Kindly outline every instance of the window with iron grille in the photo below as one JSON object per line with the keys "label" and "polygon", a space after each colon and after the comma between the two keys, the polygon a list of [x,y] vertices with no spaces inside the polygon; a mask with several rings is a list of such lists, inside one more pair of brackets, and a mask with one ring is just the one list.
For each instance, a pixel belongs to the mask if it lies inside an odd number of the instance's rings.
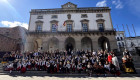
{"label": "window with iron grille", "polygon": [[81,18],[87,18],[88,17],[87,14],[81,14]]}
{"label": "window with iron grille", "polygon": [[67,24],[67,32],[72,32],[72,24]]}
{"label": "window with iron grille", "polygon": [[37,19],[43,19],[43,16],[38,16]]}
{"label": "window with iron grille", "polygon": [[58,17],[56,16],[58,15],[52,15],[51,19],[52,17],[53,19]]}
{"label": "window with iron grille", "polygon": [[104,28],[103,23],[98,23],[98,26],[100,31],[104,31]]}
{"label": "window with iron grille", "polygon": [[101,14],[96,14],[96,17],[103,17],[103,15]]}
{"label": "window with iron grille", "polygon": [[52,24],[52,32],[57,32],[57,29],[55,24]]}
{"label": "window with iron grille", "polygon": [[82,23],[83,32],[88,32],[88,24],[86,23]]}
{"label": "window with iron grille", "polygon": [[42,26],[41,25],[37,25],[36,31],[39,32],[43,31],[42,30]]}

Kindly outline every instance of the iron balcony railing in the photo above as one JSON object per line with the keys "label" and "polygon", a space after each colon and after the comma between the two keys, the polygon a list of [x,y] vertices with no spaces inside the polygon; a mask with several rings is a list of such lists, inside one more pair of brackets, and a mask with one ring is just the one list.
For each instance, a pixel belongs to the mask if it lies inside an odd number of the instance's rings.
{"label": "iron balcony railing", "polygon": [[112,29],[114,30],[92,30],[84,31],[78,30],[74,30],[70,32],[66,31],[58,31],[54,32],[50,31],[30,31],[27,33],[36,34],[41,34],[52,33],[56,34],[57,33],[97,33],[102,32],[100,33],[109,32],[116,32],[116,29]]}

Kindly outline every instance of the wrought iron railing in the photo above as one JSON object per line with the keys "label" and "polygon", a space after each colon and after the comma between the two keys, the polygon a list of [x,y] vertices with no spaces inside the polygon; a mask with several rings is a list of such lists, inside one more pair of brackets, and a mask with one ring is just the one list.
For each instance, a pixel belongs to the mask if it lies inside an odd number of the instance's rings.
{"label": "wrought iron railing", "polygon": [[92,30],[84,31],[78,30],[74,30],[70,32],[66,31],[58,31],[54,32],[50,31],[30,31],[27,33],[93,33],[102,32],[100,33],[109,32],[116,32],[116,30],[114,29],[110,30]]}

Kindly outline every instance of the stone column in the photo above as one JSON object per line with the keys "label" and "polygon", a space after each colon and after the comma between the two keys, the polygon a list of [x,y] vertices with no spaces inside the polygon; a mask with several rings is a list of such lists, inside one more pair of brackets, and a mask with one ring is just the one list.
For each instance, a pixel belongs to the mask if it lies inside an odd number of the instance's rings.
{"label": "stone column", "polygon": [[27,42],[26,44],[25,42],[24,51],[34,51],[34,43],[32,42]]}
{"label": "stone column", "polygon": [[65,45],[64,42],[66,41],[59,41],[59,50],[65,50]]}
{"label": "stone column", "polygon": [[77,49],[81,50],[81,42],[82,41],[79,40],[75,41],[75,46],[76,44],[75,49]]}
{"label": "stone column", "polygon": [[117,49],[117,44],[115,40],[111,40],[113,41],[110,41],[110,48],[111,50],[116,49]]}
{"label": "stone column", "polygon": [[42,45],[42,47],[43,49],[41,50],[45,52],[48,51],[47,45],[47,41],[44,41]]}
{"label": "stone column", "polygon": [[98,42],[99,41],[92,40],[92,44],[94,52],[95,51],[97,51],[99,47]]}

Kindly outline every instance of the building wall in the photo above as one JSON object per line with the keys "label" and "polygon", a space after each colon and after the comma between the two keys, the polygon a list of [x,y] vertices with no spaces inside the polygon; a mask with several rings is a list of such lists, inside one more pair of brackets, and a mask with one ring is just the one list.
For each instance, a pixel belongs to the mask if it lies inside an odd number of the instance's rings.
{"label": "building wall", "polygon": [[140,47],[140,37],[135,37],[131,38],[130,37],[126,38],[126,45],[128,50],[130,51],[134,51],[135,49],[135,47]]}
{"label": "building wall", "polygon": [[[107,38],[109,41],[110,50],[118,49],[117,48],[116,40],[114,36],[115,35],[103,35],[97,34],[99,35],[94,34],[96,35],[90,34],[91,35],[87,34],[82,34],[84,35],[76,34],[78,35],[74,34],[68,34],[62,35],[64,34],[60,35],[39,35],[37,36],[29,34],[27,38],[27,43],[25,45],[25,51],[36,51],[38,50],[34,50],[35,42],[36,40],[40,39],[42,40],[41,45],[43,51],[49,51],[49,46],[50,40],[53,40],[51,39],[56,38],[58,41],[58,45],[57,49],[62,50],[66,50],[66,43],[65,43],[67,38],[71,37],[72,38],[73,38],[75,42],[74,49],[78,49],[81,50],[82,48],[81,44],[82,44],[81,40],[86,37],[90,38],[92,42],[91,45],[92,43],[92,49],[90,50],[95,50],[96,52],[99,48],[100,51],[101,47],[100,49],[98,42],[100,41],[98,41],[100,37],[104,37],[103,36]],[[53,51],[56,50],[55,48]]]}
{"label": "building wall", "polygon": [[[73,30],[81,30],[82,28],[81,23],[80,21],[84,19],[90,20],[89,21],[89,30],[98,30],[97,24],[96,20],[100,19],[104,19],[105,20],[104,24],[105,26],[105,30],[113,30],[112,24],[111,22],[110,13],[108,12],[102,12],[104,13],[100,13],[101,14],[104,16],[101,18],[97,18],[96,15],[97,14],[99,13],[71,13],[59,14],[42,14],[43,18],[44,19],[38,19],[36,18],[40,15],[31,15],[31,17],[29,31],[35,31],[36,27],[36,26],[35,22],[39,20],[43,21],[43,29],[41,30],[46,31],[51,31],[51,27],[50,23],[51,25],[50,21],[55,20],[59,21],[58,22],[58,31],[65,31],[66,29],[67,28],[63,26],[63,24],[67,19],[68,21],[67,15],[70,14],[71,14],[71,20],[75,21],[74,22],[73,24],[74,24]],[[87,14],[88,17],[86,18],[81,18],[81,14]],[[56,19],[52,19],[51,16],[53,15],[57,15],[59,17]]]}
{"label": "building wall", "polygon": [[117,31],[116,33],[116,37],[118,49],[118,51],[123,51],[124,49],[125,47],[126,49],[126,45],[125,38],[124,31]]}
{"label": "building wall", "polygon": [[[117,49],[116,39],[115,37],[116,33],[113,28],[112,23],[110,12],[110,9],[107,7],[101,7],[81,8],[77,8],[77,5],[69,2],[63,5],[62,4],[62,8],[52,9],[35,9],[31,10],[30,15],[29,28],[28,30],[29,32],[26,39],[25,47],[25,51],[36,51],[40,50],[45,51],[49,51],[52,49],[54,50],[58,48],[60,50],[66,50],[66,47],[70,40],[71,44],[69,45],[73,45],[74,49],[80,49],[80,50],[84,47],[82,46],[86,47],[86,49],[96,50],[101,49],[101,47],[105,46],[105,44],[109,46],[110,50]],[[73,22],[73,31],[76,31],[74,32],[67,32],[66,30],[66,26],[63,26],[64,22],[68,20],[72,20]],[[52,20],[58,21],[58,27],[57,27],[59,32],[58,32],[52,33],[54,32],[49,33],[47,32],[51,31],[51,22],[49,21],[54,21]],[[81,20],[85,20],[86,19],[88,22],[88,32],[82,32],[82,27]],[[42,32],[36,32],[36,28],[37,24],[35,23],[38,21],[43,22],[42,28]],[[104,24],[104,28],[105,30],[103,32],[99,30],[98,26],[97,25],[98,22],[102,22]],[[91,47],[93,48],[89,48],[90,45],[87,45],[85,44],[83,39],[87,39],[90,43],[87,44],[90,44],[91,42]],[[81,18],[82,13],[83,14],[87,14],[87,16],[86,18]],[[52,15],[57,15],[57,18],[55,19],[51,19]],[[101,14],[104,16],[102,17],[96,17],[96,14]],[[43,16],[43,19],[38,19],[38,16]],[[71,18],[68,17],[68,14],[72,15],[71,16]],[[71,7],[68,7],[68,5],[71,5]],[[100,40],[102,41],[99,41]],[[103,42],[105,43],[102,43]]]}
{"label": "building wall", "polygon": [[16,50],[16,40],[14,39],[12,39],[8,37],[4,36],[0,34],[0,52],[8,52]]}
{"label": "building wall", "polygon": [[0,52],[7,52],[14,51],[22,49],[20,47],[22,42],[22,46],[26,41],[25,42],[26,38],[26,32],[27,30],[21,27],[15,27],[11,28],[3,27],[4,28],[0,28]]}

